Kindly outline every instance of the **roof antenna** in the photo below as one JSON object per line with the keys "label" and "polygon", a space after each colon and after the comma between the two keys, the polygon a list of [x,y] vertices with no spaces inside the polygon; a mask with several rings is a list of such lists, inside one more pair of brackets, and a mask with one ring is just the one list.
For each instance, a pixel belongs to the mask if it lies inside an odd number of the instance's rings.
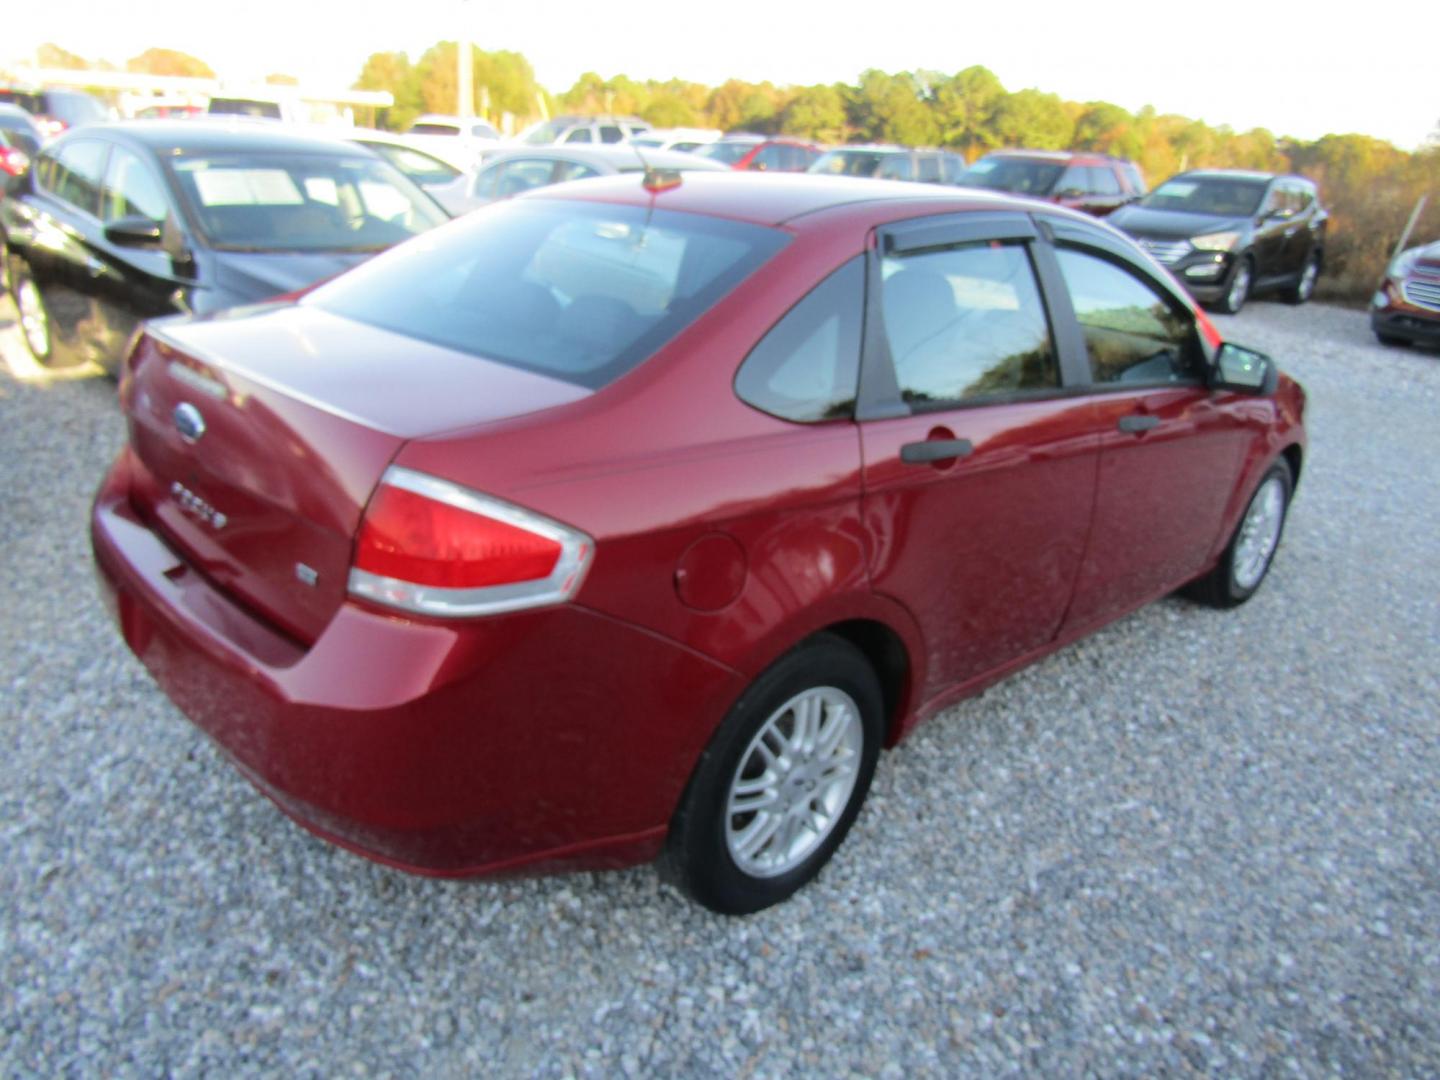
{"label": "roof antenna", "polygon": [[659,192],[679,186],[683,180],[678,169],[657,168],[649,163],[642,154],[639,145],[627,138],[627,142],[641,163],[643,170],[643,187],[652,194],[651,204],[653,209],[653,196]]}

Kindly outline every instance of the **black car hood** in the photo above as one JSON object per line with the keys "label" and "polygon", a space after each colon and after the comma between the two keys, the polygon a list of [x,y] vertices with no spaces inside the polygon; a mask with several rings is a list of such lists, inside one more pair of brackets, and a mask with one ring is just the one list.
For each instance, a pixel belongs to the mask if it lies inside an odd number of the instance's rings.
{"label": "black car hood", "polygon": [[250,252],[214,251],[217,286],[231,303],[251,303],[301,289],[353,267],[371,257],[372,252]]}
{"label": "black car hood", "polygon": [[1117,227],[1134,236],[1142,237],[1184,239],[1209,233],[1235,230],[1242,231],[1250,227],[1250,219],[1168,210],[1163,210],[1131,205],[1116,210],[1107,220]]}

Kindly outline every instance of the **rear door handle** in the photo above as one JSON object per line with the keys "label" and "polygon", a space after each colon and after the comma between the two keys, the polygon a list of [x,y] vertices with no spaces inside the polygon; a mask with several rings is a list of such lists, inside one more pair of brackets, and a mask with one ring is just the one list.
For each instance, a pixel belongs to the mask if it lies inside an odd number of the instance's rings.
{"label": "rear door handle", "polygon": [[1146,415],[1127,415],[1119,419],[1118,427],[1122,432],[1135,433],[1141,433],[1157,427],[1160,423],[1160,419],[1154,416]]}
{"label": "rear door handle", "polygon": [[963,439],[936,439],[910,443],[902,445],[900,452],[901,461],[908,464],[930,463],[969,456],[973,451],[971,440]]}

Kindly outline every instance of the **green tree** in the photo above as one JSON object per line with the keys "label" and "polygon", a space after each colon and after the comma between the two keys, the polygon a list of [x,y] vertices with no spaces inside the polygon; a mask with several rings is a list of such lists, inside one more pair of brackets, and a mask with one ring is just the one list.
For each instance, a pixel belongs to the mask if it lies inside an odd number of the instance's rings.
{"label": "green tree", "polygon": [[995,125],[996,110],[1007,95],[999,78],[986,68],[976,65],[963,70],[948,79],[940,79],[934,85],[934,105],[940,129],[940,141],[942,145],[958,148],[970,157],[999,146]]}
{"label": "green tree", "polygon": [[354,84],[355,89],[389,91],[396,102],[391,108],[383,111],[380,125],[400,131],[425,110],[419,91],[418,80],[413,66],[405,52],[376,52],[367,58]]}
{"label": "green tree", "polygon": [[1008,95],[997,105],[994,121],[994,130],[1002,146],[1061,150],[1069,148],[1076,128],[1058,95],[1041,92],[1036,89],[1024,89]]}
{"label": "green tree", "polygon": [[176,50],[161,48],[150,48],[126,61],[125,69],[129,72],[163,76],[202,78],[214,78],[215,74],[208,64],[194,56]]}
{"label": "green tree", "polygon": [[781,111],[778,129],[789,134],[803,136],[825,142],[843,142],[847,134],[844,96],[840,88],[832,85],[814,85],[802,89],[791,98]]}
{"label": "green tree", "polygon": [[853,90],[849,110],[850,122],[861,137],[869,141],[891,142],[914,146],[930,146],[939,142],[940,126],[927,96],[927,88],[915,74],[907,72],[892,75],[872,68],[862,74],[859,85]]}
{"label": "green tree", "polygon": [[37,65],[43,68],[57,68],[71,70],[88,70],[94,66],[84,58],[52,43],[44,43],[36,49],[36,59]]}

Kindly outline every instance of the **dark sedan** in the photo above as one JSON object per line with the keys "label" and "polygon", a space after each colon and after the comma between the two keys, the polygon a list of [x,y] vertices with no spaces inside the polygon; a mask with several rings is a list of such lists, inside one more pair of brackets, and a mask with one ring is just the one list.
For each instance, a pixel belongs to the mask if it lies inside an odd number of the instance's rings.
{"label": "dark sedan", "polygon": [[13,292],[27,346],[38,361],[57,366],[92,361],[114,371],[138,323],[148,318],[180,312],[206,313],[298,290],[355,265],[376,252],[447,220],[444,212],[413,183],[368,150],[345,141],[291,133],[262,126],[160,121],[139,124],[90,126],[56,140],[42,151],[25,182],[0,204]]}
{"label": "dark sedan", "polygon": [[1266,290],[1278,291],[1292,304],[1309,300],[1323,265],[1328,214],[1320,203],[1317,187],[1305,177],[1235,170],[1205,170],[1178,174],[1138,202],[1117,210],[1108,220],[1135,238],[1144,249],[1170,269],[1195,298],[1230,314],[1238,312],[1253,294]]}
{"label": "dark sedan", "polygon": [[446,184],[428,190],[452,214],[459,215],[494,201],[511,197],[526,191],[563,182],[600,176],[643,172],[650,167],[667,172],[698,171],[725,171],[726,166],[687,152],[643,150],[624,144],[611,146],[563,147],[539,147],[511,150],[488,155],[481,167]]}

